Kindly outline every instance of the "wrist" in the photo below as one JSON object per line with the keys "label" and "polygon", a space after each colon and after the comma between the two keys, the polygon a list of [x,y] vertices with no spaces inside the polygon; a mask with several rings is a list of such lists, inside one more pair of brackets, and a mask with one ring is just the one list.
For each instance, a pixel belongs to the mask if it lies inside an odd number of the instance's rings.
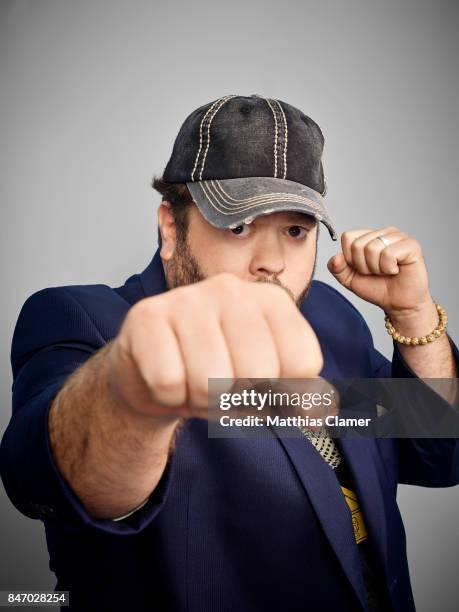
{"label": "wrist", "polygon": [[[423,314],[412,319],[403,319],[402,328],[402,332],[395,327],[388,314],[385,317],[385,324],[387,331],[392,337],[396,341],[402,344],[413,346],[421,345],[425,345],[433,342],[445,334],[448,321],[448,318],[443,307],[438,304],[434,304],[435,309],[438,314],[438,321],[434,328],[428,333],[421,336],[412,334],[417,334],[421,333],[422,325],[427,326],[430,316],[430,311],[418,311]],[[400,325],[400,319],[398,319],[397,325]]]}
{"label": "wrist", "polygon": [[392,310],[386,312],[389,318],[391,323],[400,334],[410,337],[420,337],[428,335],[439,324],[439,314],[434,302],[431,297],[427,302],[420,304],[416,308]]}

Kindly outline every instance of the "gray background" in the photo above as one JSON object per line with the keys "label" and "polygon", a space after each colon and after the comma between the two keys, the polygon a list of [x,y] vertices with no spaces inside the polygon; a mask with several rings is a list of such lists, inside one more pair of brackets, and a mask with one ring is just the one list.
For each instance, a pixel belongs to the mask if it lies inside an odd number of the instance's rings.
{"label": "gray background", "polygon": [[[20,307],[28,295],[45,286],[100,282],[117,285],[146,266],[156,247],[156,194],[148,185],[154,172],[161,173],[182,120],[195,107],[228,93],[270,95],[298,106],[320,124],[326,137],[325,168],[329,191],[327,201],[339,230],[395,224],[421,241],[430,274],[432,293],[450,315],[450,334],[459,337],[456,247],[457,228],[459,12],[456,0],[338,1],[192,1],[2,0],[0,4],[1,238],[1,317],[0,322],[1,432],[9,420],[11,378],[8,354],[14,324]],[[458,488],[433,490],[402,486],[398,498],[406,526],[413,587],[419,611],[450,611],[457,596]],[[53,587],[42,524],[19,515],[1,490],[0,588],[44,589]],[[391,347],[380,310],[346,293],[366,317],[378,348],[389,356]],[[336,248],[323,230],[317,277],[337,286],[324,264]]]}

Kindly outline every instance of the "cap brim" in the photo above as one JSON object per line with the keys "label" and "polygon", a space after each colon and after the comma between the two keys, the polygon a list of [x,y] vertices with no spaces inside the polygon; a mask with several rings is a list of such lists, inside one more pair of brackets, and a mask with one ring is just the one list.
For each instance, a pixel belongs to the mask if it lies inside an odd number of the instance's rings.
{"label": "cap brim", "polygon": [[322,195],[316,191],[302,184],[289,180],[270,177],[249,177],[219,180],[208,180],[186,183],[191,195],[201,213],[210,224],[220,229],[234,228],[243,223],[250,223],[255,217],[281,211],[295,211],[310,215],[314,217],[326,226],[333,240],[337,240],[337,235],[329,215],[325,207]]}

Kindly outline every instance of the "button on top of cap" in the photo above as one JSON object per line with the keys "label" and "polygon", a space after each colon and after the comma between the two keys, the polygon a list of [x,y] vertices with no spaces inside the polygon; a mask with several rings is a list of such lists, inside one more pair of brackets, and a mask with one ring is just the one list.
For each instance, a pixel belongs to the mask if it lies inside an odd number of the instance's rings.
{"label": "button on top of cap", "polygon": [[241,113],[245,114],[249,114],[251,109],[250,108],[246,106],[242,106],[240,109]]}

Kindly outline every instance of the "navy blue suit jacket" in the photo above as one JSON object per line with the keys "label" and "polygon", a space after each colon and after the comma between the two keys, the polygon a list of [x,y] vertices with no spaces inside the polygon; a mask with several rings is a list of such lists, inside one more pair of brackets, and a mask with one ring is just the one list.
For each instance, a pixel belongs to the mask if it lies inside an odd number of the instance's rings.
{"label": "navy blue suit jacket", "polygon": [[[15,329],[12,348],[13,384],[13,414],[1,444],[1,474],[10,500],[26,516],[44,521],[52,571],[57,575],[57,589],[70,590],[71,610],[195,611],[278,611],[335,610],[344,612],[366,609],[366,595],[350,516],[335,476],[313,447],[304,439],[276,437],[259,439],[208,439],[206,420],[190,419],[178,438],[177,445],[160,482],[146,505],[124,520],[93,520],[58,470],[50,448],[47,419],[51,401],[70,373],[116,335],[129,308],[138,300],[167,290],[158,251],[143,273],[130,277],[122,287],[113,289],[105,285],[75,286],[43,289],[25,302]],[[404,528],[396,502],[397,483],[444,487],[459,482],[457,440],[343,439],[339,444],[349,466],[395,610],[407,612],[414,609],[407,563]],[[317,333],[324,356],[323,377],[414,377],[395,345],[392,363],[375,350],[367,324],[355,308],[336,290],[315,280],[301,310]]]}

